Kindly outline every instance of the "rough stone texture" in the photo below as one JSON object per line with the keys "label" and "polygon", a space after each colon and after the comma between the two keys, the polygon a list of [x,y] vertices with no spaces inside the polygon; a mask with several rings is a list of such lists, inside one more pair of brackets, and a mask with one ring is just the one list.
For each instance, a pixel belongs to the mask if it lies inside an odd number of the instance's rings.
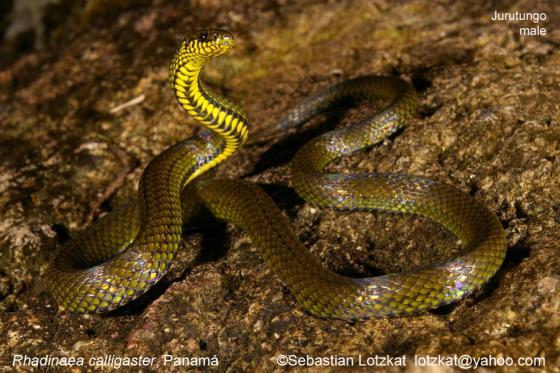
{"label": "rough stone texture", "polygon": [[[282,370],[274,361],[278,354],[322,356],[408,356],[407,372],[423,371],[410,362],[414,355],[531,356],[546,356],[546,371],[559,371],[560,359],[560,185],[560,105],[560,40],[559,5],[549,2],[401,1],[266,1],[116,2],[97,0],[82,9],[68,1],[53,7],[42,50],[5,55],[0,72],[0,364],[9,371],[14,354],[90,357],[95,356],[218,356],[220,365],[209,370],[225,371]],[[234,31],[239,42],[233,55],[222,58],[207,69],[207,79],[217,89],[236,99],[251,117],[255,133],[272,125],[285,109],[312,92],[344,78],[367,74],[394,74],[411,80],[420,93],[420,113],[401,133],[380,146],[340,161],[332,170],[391,171],[429,176],[452,184],[472,194],[497,213],[507,231],[509,246],[505,263],[493,280],[477,293],[453,305],[419,317],[373,320],[356,324],[314,318],[306,314],[258,256],[256,249],[240,229],[223,224],[185,235],[185,248],[167,277],[142,299],[106,316],[70,314],[59,310],[48,294],[43,276],[56,247],[73,231],[85,226],[95,217],[130,198],[145,164],[169,145],[199,130],[175,103],[166,83],[167,66],[178,39],[189,29],[218,24]],[[244,178],[263,184],[291,219],[296,233],[326,266],[341,273],[362,276],[410,269],[456,255],[461,249],[454,238],[437,225],[420,218],[364,213],[347,214],[317,209],[303,202],[289,189],[286,164],[297,147],[321,131],[313,128],[282,136],[266,144],[250,144],[216,171],[221,177]],[[489,21],[494,11],[542,11],[548,14],[546,37],[521,37],[518,30],[522,23]],[[362,107],[314,121],[325,126],[350,123],[372,109]],[[110,109],[142,95],[141,103],[114,112]]]}

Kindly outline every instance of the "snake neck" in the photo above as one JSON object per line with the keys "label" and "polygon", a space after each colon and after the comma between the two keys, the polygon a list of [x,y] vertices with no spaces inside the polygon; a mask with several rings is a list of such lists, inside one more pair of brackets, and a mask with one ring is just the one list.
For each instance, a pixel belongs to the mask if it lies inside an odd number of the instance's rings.
{"label": "snake neck", "polygon": [[176,98],[183,109],[197,121],[223,139],[224,145],[220,153],[216,155],[214,159],[195,171],[188,179],[185,184],[222,162],[230,156],[247,140],[248,130],[247,119],[238,109],[236,104],[214,93],[205,86],[201,79],[201,72],[208,59],[193,57],[187,54],[182,56],[179,52],[170,67],[170,82]]}

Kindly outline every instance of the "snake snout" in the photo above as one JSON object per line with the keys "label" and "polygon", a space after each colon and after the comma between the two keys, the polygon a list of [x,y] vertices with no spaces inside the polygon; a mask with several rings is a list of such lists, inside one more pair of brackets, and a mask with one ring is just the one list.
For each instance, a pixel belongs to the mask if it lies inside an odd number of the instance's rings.
{"label": "snake snout", "polygon": [[234,44],[234,38],[233,34],[228,31],[220,29],[216,29],[212,30],[215,42],[220,45],[222,45],[226,47],[232,47]]}

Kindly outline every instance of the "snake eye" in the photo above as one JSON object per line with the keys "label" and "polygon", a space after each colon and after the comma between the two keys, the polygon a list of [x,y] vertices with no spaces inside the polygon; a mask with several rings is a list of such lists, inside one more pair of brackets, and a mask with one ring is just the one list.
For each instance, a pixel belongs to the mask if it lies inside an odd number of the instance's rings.
{"label": "snake eye", "polygon": [[206,30],[204,30],[200,32],[199,39],[200,42],[207,42],[208,40],[208,31]]}

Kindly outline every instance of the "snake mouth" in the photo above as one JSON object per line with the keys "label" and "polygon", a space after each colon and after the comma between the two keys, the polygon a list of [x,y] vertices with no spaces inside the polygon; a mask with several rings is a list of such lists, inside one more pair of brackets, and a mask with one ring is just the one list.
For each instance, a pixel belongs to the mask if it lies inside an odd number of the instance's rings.
{"label": "snake mouth", "polygon": [[224,49],[228,50],[232,48],[234,45],[234,38],[232,34],[227,31],[218,29],[214,30],[212,30],[214,34],[214,43]]}

